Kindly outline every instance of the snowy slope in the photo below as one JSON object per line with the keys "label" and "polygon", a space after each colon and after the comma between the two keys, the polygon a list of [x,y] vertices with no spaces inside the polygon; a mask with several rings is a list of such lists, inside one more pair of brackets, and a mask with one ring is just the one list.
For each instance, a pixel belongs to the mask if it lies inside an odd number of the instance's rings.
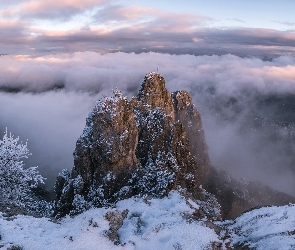
{"label": "snowy slope", "polygon": [[232,244],[246,245],[257,250],[290,250],[295,249],[295,204],[289,204],[291,205],[281,206],[265,207],[244,213],[233,221],[229,222],[228,227],[232,234],[233,241]]}
{"label": "snowy slope", "polygon": [[[131,198],[118,202],[115,208],[104,208],[92,209],[72,218],[68,216],[58,222],[51,221],[47,218],[36,218],[28,216],[18,215],[13,220],[5,218],[0,212],[0,249],[6,249],[12,245],[21,246],[23,250],[38,250],[42,249],[55,250],[73,250],[77,249],[98,250],[120,249],[129,250],[152,250],[156,249],[167,250],[180,249],[185,250],[212,249],[212,242],[222,242],[214,230],[205,226],[205,221],[196,221],[188,219],[199,206],[191,200],[183,198],[177,191],[171,191],[167,197],[160,199],[153,199],[145,200],[138,198]],[[265,207],[246,212],[234,220],[216,223],[229,230],[231,236],[233,249],[238,249],[238,246],[247,246],[251,249],[264,250],[290,250],[295,249],[295,205],[276,207]],[[109,212],[128,210],[128,214],[118,232],[119,239],[121,244],[116,245],[105,235],[111,227],[105,215]]]}
{"label": "snowy slope", "polygon": [[[220,242],[217,235],[214,230],[205,226],[203,222],[190,222],[186,220],[184,215],[191,215],[199,205],[190,200],[189,205],[185,199],[175,191],[171,191],[169,196],[162,199],[151,199],[147,202],[138,198],[132,198],[118,202],[116,208],[110,208],[106,209],[102,208],[89,210],[73,218],[67,217],[63,219],[58,223],[53,222],[45,218],[37,218],[19,215],[13,220],[7,220],[0,214],[0,232],[1,238],[0,243],[1,249],[6,249],[13,244],[20,246],[25,250],[36,250],[45,249],[64,250],[85,249],[89,250],[94,249],[101,249],[105,250],[112,249],[138,249],[142,250],[155,249],[167,250],[174,249],[210,249],[212,242]],[[105,236],[105,232],[109,229],[109,222],[105,219],[105,215],[108,211],[125,210],[129,211],[127,217],[118,232],[122,245],[116,245]]]}

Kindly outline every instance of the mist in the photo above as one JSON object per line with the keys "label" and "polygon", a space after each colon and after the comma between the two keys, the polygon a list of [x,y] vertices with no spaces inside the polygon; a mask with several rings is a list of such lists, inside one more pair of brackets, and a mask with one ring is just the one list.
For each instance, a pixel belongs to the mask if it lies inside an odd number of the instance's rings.
{"label": "mist", "polygon": [[279,57],[266,61],[256,58],[241,58],[233,55],[211,56],[176,55],[154,53],[131,54],[125,53],[99,54],[92,52],[81,52],[71,54],[49,55],[41,57],[20,57],[0,56],[0,129],[3,133],[6,128],[25,142],[28,138],[28,147],[32,155],[26,162],[26,166],[39,166],[40,173],[47,178],[47,186],[51,188],[59,172],[64,168],[72,169],[73,165],[73,154],[76,140],[82,132],[86,118],[97,100],[103,95],[110,95],[114,87],[118,87],[128,97],[136,95],[145,74],[155,70],[159,67],[159,73],[166,79],[166,87],[170,92],[181,89],[189,91],[197,108],[201,114],[211,160],[214,166],[225,169],[237,179],[257,180],[294,196],[295,192],[295,117],[294,113],[295,103],[295,58],[286,56]]}

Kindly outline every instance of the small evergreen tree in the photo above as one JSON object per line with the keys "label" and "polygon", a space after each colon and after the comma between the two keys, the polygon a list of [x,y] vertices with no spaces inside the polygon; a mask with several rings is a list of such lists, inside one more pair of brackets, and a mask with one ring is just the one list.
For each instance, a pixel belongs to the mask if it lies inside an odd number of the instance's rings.
{"label": "small evergreen tree", "polygon": [[42,214],[41,210],[45,210],[49,207],[49,204],[39,199],[33,194],[32,189],[37,188],[40,184],[44,184],[45,177],[44,179],[37,170],[37,167],[32,167],[25,169],[24,166],[23,159],[28,158],[29,155],[31,155],[27,147],[27,143],[19,142],[19,137],[14,138],[13,135],[7,133],[7,128],[5,134],[4,132],[3,140],[0,140],[0,202],[10,204],[21,207],[29,211],[38,211]]}

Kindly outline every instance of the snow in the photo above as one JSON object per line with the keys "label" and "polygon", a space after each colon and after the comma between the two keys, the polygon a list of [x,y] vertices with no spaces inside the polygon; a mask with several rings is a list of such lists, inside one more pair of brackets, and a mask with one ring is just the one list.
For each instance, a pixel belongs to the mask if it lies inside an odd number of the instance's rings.
{"label": "snow", "polygon": [[[0,212],[0,249],[6,249],[12,246],[21,246],[23,250],[37,250],[41,249],[52,250],[60,249],[69,250],[82,249],[93,250],[101,249],[146,250],[159,249],[163,250],[178,249],[188,250],[211,249],[212,242],[221,242],[214,230],[206,227],[204,221],[187,220],[188,215],[192,215],[199,206],[195,201],[183,197],[176,191],[171,191],[167,196],[161,199],[154,198],[146,199],[135,197],[117,202],[114,208],[101,208],[91,209],[74,217],[68,216],[59,221],[52,221],[48,218],[37,218],[29,216],[19,215],[14,218],[7,218]],[[295,249],[295,205],[289,205],[278,207],[264,207],[247,212],[243,214],[234,220],[219,223],[223,228],[228,229],[232,239],[232,246],[240,244],[259,250],[265,249],[272,250],[286,250]],[[105,217],[106,213],[112,211],[123,211],[127,209],[128,213],[118,233],[121,244],[116,245],[105,235],[110,227]]]}
{"label": "snow", "polygon": [[260,250],[268,249],[269,250],[286,250],[295,249],[295,205],[293,204],[279,207],[276,206],[259,208],[243,214],[229,224],[229,228],[232,233],[233,239],[232,244],[241,244],[245,243],[251,247]]}
{"label": "snow", "polygon": [[[123,243],[131,243],[135,245],[137,249],[145,250],[152,249],[204,249],[210,245],[210,242],[219,241],[215,232],[211,229],[204,226],[202,222],[186,222],[182,215],[187,214],[191,214],[194,210],[187,205],[183,197],[182,197],[175,191],[171,191],[168,196],[162,199],[151,199],[148,204],[134,200],[128,215],[128,219],[124,223],[119,232],[122,236],[121,239]],[[120,201],[117,206],[122,208],[126,207],[126,201]]]}
{"label": "snow", "polygon": [[[14,244],[20,246],[25,250],[33,250],[46,249],[50,250],[63,249],[84,249],[93,250],[102,249],[106,250],[111,249],[138,250],[159,249],[204,249],[209,246],[214,241],[219,241],[218,237],[212,228],[205,227],[202,221],[196,222],[189,222],[182,216],[185,214],[192,214],[194,211],[186,202],[184,198],[176,191],[171,191],[167,197],[160,199],[155,199],[146,200],[139,198],[132,198],[121,201],[117,203],[115,208],[103,208],[91,209],[73,218],[68,216],[57,223],[47,218],[36,218],[28,216],[18,215],[14,220],[7,220],[0,212],[0,233],[1,237],[0,244],[0,249],[6,249]],[[104,216],[109,211],[126,209],[129,211],[127,216],[118,232],[121,245],[115,245],[105,236],[105,232],[109,229],[109,223]]]}
{"label": "snow", "polygon": [[188,199],[188,202],[193,208],[198,209],[200,208],[200,206],[190,199]]}
{"label": "snow", "polygon": [[[107,238],[103,237],[103,231],[108,229],[108,223],[103,218],[103,209],[102,209],[88,211],[74,218],[67,217],[60,222],[60,224],[52,222],[45,218],[36,218],[28,216],[17,216],[17,218],[11,221],[8,221],[0,217],[1,221],[1,227],[0,231],[2,236],[1,244],[5,244],[5,248],[11,245],[9,243],[20,246],[25,250],[49,249],[98,249],[97,246],[102,247],[99,249],[110,249],[113,247],[113,243],[107,240]],[[92,217],[99,227],[93,227],[89,222]]]}
{"label": "snow", "polygon": [[156,72],[151,72],[145,76],[145,79],[150,80],[151,80],[157,75]]}

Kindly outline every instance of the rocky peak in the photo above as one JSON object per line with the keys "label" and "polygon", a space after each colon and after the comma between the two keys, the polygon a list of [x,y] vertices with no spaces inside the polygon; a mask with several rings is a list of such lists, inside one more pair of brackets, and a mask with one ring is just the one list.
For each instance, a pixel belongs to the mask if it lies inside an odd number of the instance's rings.
{"label": "rocky peak", "polygon": [[140,89],[138,96],[138,100],[147,105],[152,109],[158,108],[162,110],[171,117],[174,123],[179,122],[184,128],[186,135],[189,139],[188,147],[197,162],[197,164],[201,171],[199,171],[199,177],[204,181],[210,175],[211,169],[211,165],[209,157],[208,150],[205,140],[205,136],[200,115],[191,98],[188,92],[184,90],[174,92],[170,94],[165,86],[165,79],[159,74],[152,72],[150,74],[146,75]]}
{"label": "rocky peak", "polygon": [[[60,175],[56,184],[57,203],[56,211],[61,214],[78,212],[78,207],[85,206],[90,203],[95,206],[103,206],[134,195],[143,195],[163,196],[173,189],[182,188],[188,190],[193,196],[199,196],[202,173],[198,170],[208,167],[198,165],[204,163],[200,153],[207,154],[205,142],[195,144],[204,147],[197,150],[199,155],[190,153],[192,148],[188,135],[193,135],[203,139],[203,131],[199,114],[194,106],[188,93],[184,91],[170,94],[165,87],[165,80],[161,75],[154,73],[146,74],[137,98],[133,98],[129,101],[116,90],[113,97],[104,98],[98,101],[86,120],[86,125],[82,134],[77,141],[74,157],[74,169],[69,173]],[[197,131],[193,128],[192,123],[197,125]],[[208,155],[203,158],[209,159]]]}
{"label": "rocky peak", "polygon": [[154,73],[156,72],[152,72],[145,76],[137,97],[139,101],[146,105],[150,105],[148,106],[152,109],[161,108],[166,114],[171,116],[174,117],[173,106],[171,96],[169,92],[167,90],[165,86],[165,79],[159,74]]}

